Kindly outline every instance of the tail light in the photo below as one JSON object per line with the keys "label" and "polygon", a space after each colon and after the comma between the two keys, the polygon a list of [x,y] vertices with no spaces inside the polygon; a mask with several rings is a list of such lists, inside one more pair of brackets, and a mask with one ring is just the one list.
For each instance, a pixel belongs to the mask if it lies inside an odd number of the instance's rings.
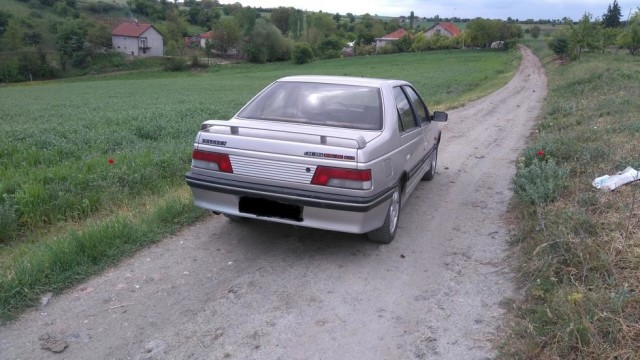
{"label": "tail light", "polygon": [[316,169],[310,184],[317,185],[352,189],[365,190],[371,189],[372,185],[371,178],[371,169],[361,170],[338,168],[318,166]]}
{"label": "tail light", "polygon": [[192,154],[192,166],[205,169],[229,173],[233,173],[231,162],[229,156],[226,154],[210,152],[207,152],[199,150],[194,150]]}

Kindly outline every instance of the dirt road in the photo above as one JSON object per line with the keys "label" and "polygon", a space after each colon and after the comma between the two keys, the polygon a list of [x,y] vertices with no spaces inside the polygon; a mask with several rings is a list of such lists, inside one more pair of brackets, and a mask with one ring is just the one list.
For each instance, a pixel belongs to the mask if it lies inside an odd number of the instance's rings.
{"label": "dirt road", "polygon": [[444,124],[437,179],[422,183],[403,207],[398,235],[391,245],[376,245],[359,236],[253,221],[235,223],[217,215],[209,218],[145,250],[121,264],[63,294],[54,296],[47,305],[30,311],[15,322],[0,328],[0,359],[452,359],[484,359],[493,355],[490,342],[501,322],[500,301],[514,292],[505,258],[509,231],[502,221],[510,195],[510,182],[515,170],[515,159],[534,123],[546,92],[546,79],[539,61],[525,48],[522,64],[514,79],[499,92],[450,112],[449,122]]}

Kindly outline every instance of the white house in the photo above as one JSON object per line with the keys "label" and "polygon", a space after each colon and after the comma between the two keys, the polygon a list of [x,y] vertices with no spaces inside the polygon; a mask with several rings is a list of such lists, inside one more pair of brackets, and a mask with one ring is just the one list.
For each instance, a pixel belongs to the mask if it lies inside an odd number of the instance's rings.
{"label": "white house", "polygon": [[164,56],[163,41],[163,37],[151,24],[141,23],[137,22],[124,22],[115,27],[111,32],[113,49],[128,55],[145,57],[152,56]]}

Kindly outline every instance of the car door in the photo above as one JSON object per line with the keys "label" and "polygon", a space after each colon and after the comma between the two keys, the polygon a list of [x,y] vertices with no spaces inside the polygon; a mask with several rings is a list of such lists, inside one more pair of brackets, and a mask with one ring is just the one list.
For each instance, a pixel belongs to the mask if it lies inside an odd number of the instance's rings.
{"label": "car door", "polygon": [[405,191],[405,195],[410,194],[417,183],[419,179],[419,174],[423,161],[423,157],[427,150],[423,135],[409,98],[401,86],[393,87],[393,92],[397,109],[398,117],[398,128],[400,132],[401,146],[401,153],[404,164],[404,170],[408,175],[408,179]]}
{"label": "car door", "polygon": [[428,109],[423,101],[415,89],[409,86],[404,86],[405,92],[410,100],[416,116],[420,125],[420,130],[424,139],[426,152],[422,154],[425,164],[429,164],[432,156],[439,139],[439,127],[432,123],[430,120]]}

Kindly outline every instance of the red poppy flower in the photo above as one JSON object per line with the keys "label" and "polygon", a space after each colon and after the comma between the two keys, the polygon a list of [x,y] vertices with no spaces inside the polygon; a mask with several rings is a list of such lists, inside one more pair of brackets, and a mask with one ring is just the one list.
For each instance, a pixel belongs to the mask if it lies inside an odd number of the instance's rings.
{"label": "red poppy flower", "polygon": [[543,150],[538,150],[537,153],[538,156],[541,157],[545,155],[543,154],[545,154]]}
{"label": "red poppy flower", "polygon": [[113,164],[114,162],[114,160],[110,158],[109,157],[108,162],[109,164]]}

